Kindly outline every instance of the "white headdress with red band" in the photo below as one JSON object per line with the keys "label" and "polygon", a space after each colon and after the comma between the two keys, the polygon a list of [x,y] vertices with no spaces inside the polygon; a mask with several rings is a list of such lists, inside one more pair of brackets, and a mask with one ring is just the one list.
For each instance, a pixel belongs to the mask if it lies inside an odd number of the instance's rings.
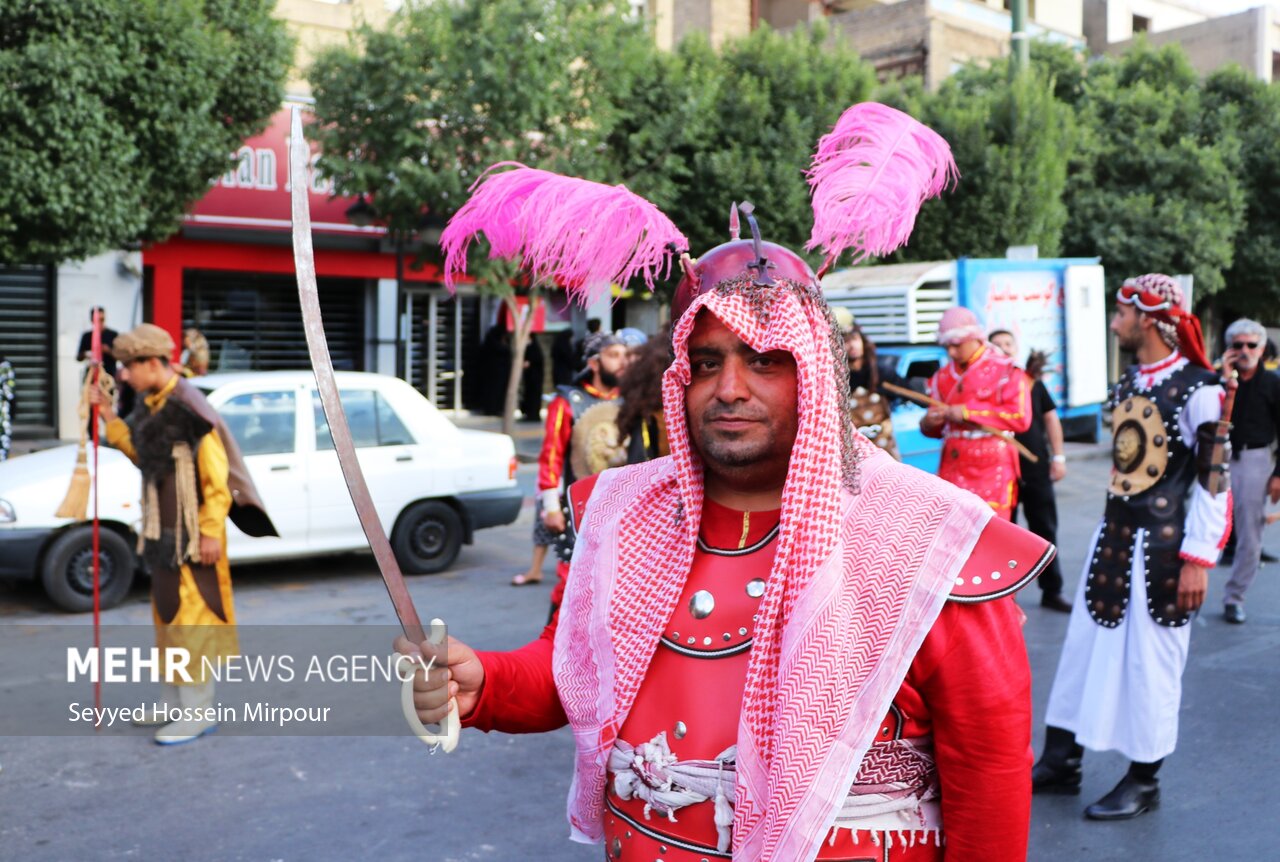
{"label": "white headdress with red band", "polygon": [[1193,363],[1212,371],[1212,366],[1206,355],[1202,331],[1197,317],[1184,307],[1184,297],[1180,285],[1170,276],[1158,272],[1125,279],[1117,295],[1117,302],[1133,306],[1154,319],[1164,341],[1171,347],[1177,349]]}

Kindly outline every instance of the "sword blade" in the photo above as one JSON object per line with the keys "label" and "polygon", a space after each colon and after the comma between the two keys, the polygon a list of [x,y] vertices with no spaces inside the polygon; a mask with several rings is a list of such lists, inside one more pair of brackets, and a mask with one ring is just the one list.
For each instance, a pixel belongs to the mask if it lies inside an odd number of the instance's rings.
{"label": "sword blade", "polygon": [[348,490],[402,628],[407,638],[416,645],[426,640],[425,632],[375,508],[357,458],[345,412],[340,399],[319,306],[308,199],[307,167],[310,161],[309,147],[304,137],[300,107],[293,107],[291,120],[290,163],[292,228],[293,247],[298,287],[306,338],[320,398]]}

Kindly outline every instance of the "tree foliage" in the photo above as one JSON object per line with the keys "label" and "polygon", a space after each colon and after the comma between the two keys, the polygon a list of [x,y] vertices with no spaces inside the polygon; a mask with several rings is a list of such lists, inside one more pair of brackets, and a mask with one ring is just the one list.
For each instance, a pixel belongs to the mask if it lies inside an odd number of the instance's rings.
{"label": "tree foliage", "polygon": [[648,39],[641,24],[625,19],[610,3],[567,0],[528,3],[517,0],[442,0],[431,4],[407,4],[384,32],[362,27],[351,46],[337,46],[319,54],[310,71],[318,121],[312,131],[322,148],[319,170],[333,179],[340,194],[368,194],[379,214],[394,227],[415,231],[425,210],[447,219],[463,204],[469,187],[489,165],[504,161],[604,179],[601,142],[611,116],[607,87]]}
{"label": "tree foliage", "polygon": [[[624,17],[615,4],[593,0],[549,0],[535,4],[516,0],[442,0],[431,4],[406,4],[385,31],[360,28],[352,45],[335,47],[319,55],[310,72],[318,119],[312,130],[321,147],[320,170],[333,179],[340,194],[366,194],[389,228],[406,236],[419,231],[426,213],[438,221],[449,218],[465,202],[467,190],[491,165],[508,161],[602,181],[612,174],[603,143],[617,115],[610,88],[632,79],[653,53],[652,42],[641,23]],[[513,364],[504,412],[504,429],[510,434],[520,376],[518,372],[544,285],[520,283],[509,264],[484,260],[484,243],[476,243],[469,268],[480,290],[502,298],[514,323]],[[517,285],[530,298],[526,307],[516,303]]]}
{"label": "tree foliage", "polygon": [[1203,101],[1210,112],[1238,128],[1241,155],[1237,175],[1245,197],[1244,223],[1235,240],[1234,257],[1225,277],[1223,303],[1233,311],[1275,322],[1280,302],[1280,85],[1255,80],[1236,65],[1211,74],[1205,81]]}
{"label": "tree foliage", "polygon": [[928,98],[916,88],[898,92],[905,108],[941,134],[950,143],[961,177],[957,187],[922,208],[913,237],[898,259],[931,260],[970,256],[1003,256],[1009,245],[1037,245],[1043,256],[1057,256],[1067,215],[1063,194],[1067,177],[1063,153],[1070,152],[1074,139],[1074,113],[1054,96],[1056,80],[1037,67],[1011,80],[1006,61],[991,68],[968,67],[946,81],[937,93]]}
{"label": "tree foliage", "polygon": [[1229,114],[1203,100],[1200,79],[1177,46],[1154,49],[1141,42],[1121,57],[1100,59],[1089,68],[1079,103],[1080,121],[1087,130],[1072,158],[1066,198],[1070,214],[1065,251],[1072,254],[1101,255],[1111,282],[1149,271],[1193,274],[1197,299],[1220,292],[1233,259],[1234,242],[1244,219],[1244,197],[1238,177],[1240,154],[1239,140]]}
{"label": "tree foliage", "polygon": [[807,239],[810,219],[804,172],[816,141],[847,106],[868,97],[873,81],[872,70],[841,43],[828,43],[824,28],[784,36],[764,28],[715,52],[704,38],[690,37],[673,53],[659,52],[645,26],[620,15],[615,3],[560,0],[535,5],[512,0],[485,3],[455,0],[406,9],[386,32],[363,30],[352,48],[335,48],[319,57],[311,72],[323,155],[319,166],[344,193],[372,195],[385,217],[412,229],[424,207],[446,218],[464,202],[466,189],[488,165],[507,159],[607,182],[621,182],[674,215],[697,251],[724,240],[729,203],[748,198],[755,203],[771,237],[799,246]]}
{"label": "tree foliage", "polygon": [[766,239],[800,250],[809,237],[813,220],[805,174],[819,138],[828,132],[845,109],[870,97],[875,73],[841,40],[829,40],[823,26],[782,35],[763,26],[744,39],[727,42],[716,55],[703,41],[687,41],[678,54],[696,75],[716,80],[705,114],[686,117],[687,122],[703,124],[710,135],[689,161],[690,175],[671,211],[691,242],[695,255],[727,240],[728,210],[733,201],[749,200],[754,204]]}
{"label": "tree foliage", "polygon": [[271,0],[97,0],[91,3],[34,3],[27,0],[0,0],[0,141],[0,260],[40,264],[82,258],[109,248],[162,239],[175,231],[187,206],[207,192],[209,181],[228,169],[233,151],[278,109],[292,50],[281,23],[271,18]]}

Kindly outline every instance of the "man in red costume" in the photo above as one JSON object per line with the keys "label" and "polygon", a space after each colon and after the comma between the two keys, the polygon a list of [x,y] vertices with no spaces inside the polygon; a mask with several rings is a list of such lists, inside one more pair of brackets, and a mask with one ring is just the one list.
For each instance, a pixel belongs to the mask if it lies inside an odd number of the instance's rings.
{"label": "man in red costume", "polygon": [[[563,490],[580,477],[574,475],[570,458],[575,423],[596,404],[617,399],[620,378],[629,363],[629,351],[625,343],[614,334],[598,332],[588,336],[584,344],[586,368],[576,384],[556,386],[557,394],[548,407],[544,440],[539,459],[538,492],[534,532],[535,560],[528,573],[517,574],[512,583],[517,586],[541,582],[541,561],[537,555],[537,547],[555,546],[559,557],[558,573],[561,583],[567,570],[567,563],[573,544],[565,535],[567,522],[562,503]],[[558,585],[552,604],[558,603],[560,589]]]}
{"label": "man in red costume", "polygon": [[518,733],[573,726],[579,750],[568,812],[574,840],[604,843],[607,859],[678,860],[988,860],[1025,860],[1030,809],[1030,672],[1012,593],[1036,575],[1054,549],[938,479],[903,466],[851,430],[844,354],[813,272],[796,254],[758,238],[721,245],[687,268],[674,305],[673,362],[664,379],[664,401],[672,455],[603,473],[570,489],[570,509],[579,531],[564,604],[539,639],[513,652],[477,652],[451,637],[446,650],[399,640],[397,650],[435,655],[443,666],[417,681],[415,703],[422,722],[437,722],[456,707],[464,726]]}
{"label": "man in red costume", "polygon": [[948,406],[930,408],[919,427],[926,436],[945,439],[938,471],[940,477],[983,498],[1001,519],[1012,520],[1019,475],[1019,454],[1012,442],[1012,434],[1027,431],[1031,422],[1031,381],[1009,358],[986,341],[984,331],[973,312],[960,306],[945,311],[939,325],[938,342],[945,346],[951,362],[935,373],[929,382],[930,395]]}

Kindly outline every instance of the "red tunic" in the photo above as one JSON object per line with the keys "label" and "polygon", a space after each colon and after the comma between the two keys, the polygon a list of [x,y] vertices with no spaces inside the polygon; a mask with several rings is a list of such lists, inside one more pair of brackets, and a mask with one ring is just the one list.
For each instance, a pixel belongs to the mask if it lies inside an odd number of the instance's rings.
{"label": "red tunic", "polygon": [[[1009,358],[985,344],[962,370],[951,362],[933,375],[929,382],[930,395],[944,403],[963,406],[968,417],[987,426],[1016,433],[1026,431],[1031,423],[1031,381]],[[979,431],[973,424],[946,422],[940,431],[931,432],[921,428],[926,435],[945,438],[938,471],[939,476],[981,497],[1003,518],[1012,519],[1019,473],[1019,454],[1010,441]]]}
{"label": "red tunic", "polygon": [[[548,406],[543,446],[540,452],[537,486],[539,492],[559,488],[564,477],[573,427],[573,411],[571,405],[563,396],[557,395]],[[617,397],[616,390],[608,391],[598,390],[589,383],[582,385],[582,389],[596,398],[603,400],[611,400]]]}
{"label": "red tunic", "polygon": [[[917,779],[913,794],[926,800],[895,816],[864,819],[855,831],[839,827],[817,858],[885,862],[980,859],[1003,862],[1025,859],[1030,806],[1030,674],[1016,608],[1009,597],[976,604],[948,602],[917,654],[851,789],[851,795],[883,792],[884,775],[898,769],[908,739],[911,751],[925,751],[924,768],[906,770]],[[664,732],[670,751],[681,760],[713,760],[736,741],[757,590],[751,582],[768,577],[775,546],[778,512],[738,512],[704,501],[701,539],[683,595],[664,635],[618,738],[634,747]],[[566,723],[551,673],[555,620],[538,640],[515,651],[479,653],[487,676],[476,707],[462,724],[486,730],[533,732],[555,729]],[[677,809],[674,822],[655,810],[647,819],[640,799],[620,799],[611,782],[605,821],[607,858],[677,861],[719,858],[712,800]],[[693,599],[700,590],[711,594],[712,601]],[[946,844],[937,842],[939,819]]]}

